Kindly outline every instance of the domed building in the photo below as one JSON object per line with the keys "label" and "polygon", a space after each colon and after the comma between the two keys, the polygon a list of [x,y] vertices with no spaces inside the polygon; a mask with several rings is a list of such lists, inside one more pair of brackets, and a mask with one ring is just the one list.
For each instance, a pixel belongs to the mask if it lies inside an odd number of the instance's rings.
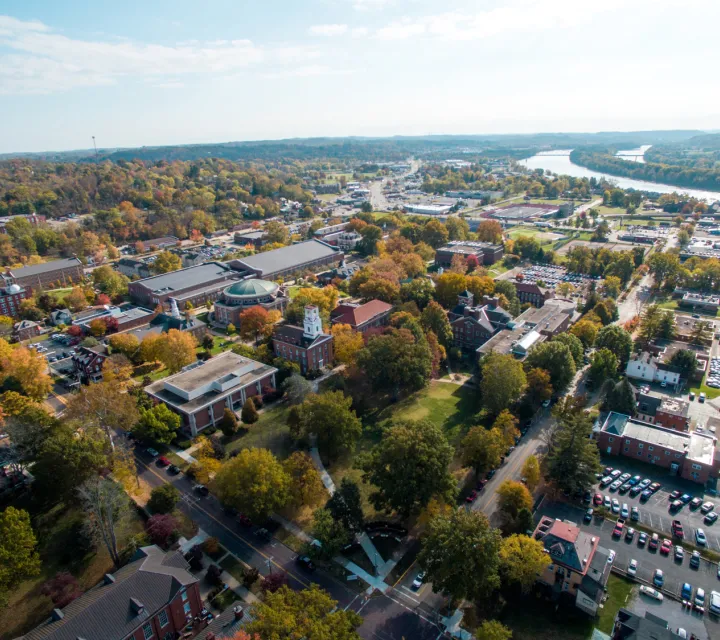
{"label": "domed building", "polygon": [[215,301],[211,322],[224,327],[232,323],[238,329],[240,325],[240,314],[247,309],[254,306],[259,306],[267,310],[277,310],[282,312],[290,300],[281,293],[278,285],[273,282],[254,278],[235,282],[224,289],[219,298]]}

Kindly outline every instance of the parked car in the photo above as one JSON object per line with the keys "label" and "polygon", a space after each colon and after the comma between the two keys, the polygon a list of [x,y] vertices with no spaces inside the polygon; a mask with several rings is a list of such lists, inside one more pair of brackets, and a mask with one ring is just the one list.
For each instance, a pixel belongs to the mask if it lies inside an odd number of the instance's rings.
{"label": "parked car", "polygon": [[698,497],[696,497],[692,499],[690,503],[690,507],[691,509],[695,509],[699,508],[702,504],[702,499]]}
{"label": "parked car", "polygon": [[617,491],[622,484],[623,483],[619,480],[614,480],[610,486],[610,489],[613,490]]}
{"label": "parked car", "polygon": [[671,503],[670,507],[670,511],[674,513],[675,513],[681,509],[684,505],[684,503],[680,500],[676,500]]}
{"label": "parked car", "polygon": [[714,504],[711,502],[706,502],[702,505],[701,509],[701,513],[706,514],[714,510]]}
{"label": "parked car", "polygon": [[669,495],[669,500],[672,501],[679,499],[682,494],[682,492],[678,490],[673,490]]}
{"label": "parked car", "polygon": [[684,583],[682,586],[680,595],[682,600],[691,600],[693,590],[692,586],[688,583]]}
{"label": "parked car", "polygon": [[616,551],[614,550],[610,550],[609,553],[607,562],[608,564],[612,564],[613,563],[616,556]]}
{"label": "parked car", "polygon": [[631,477],[631,474],[629,473],[623,473],[619,478],[623,483],[627,482]]}
{"label": "parked car", "polygon": [[682,523],[678,520],[673,520],[671,526],[672,531],[672,535],[680,539],[684,539],[684,532]]}
{"label": "parked car", "polygon": [[622,471],[618,469],[614,469],[610,474],[613,478],[613,479],[617,479],[622,473]]}
{"label": "parked car", "polygon": [[639,485],[635,485],[637,486],[632,487],[629,493],[631,497],[635,497],[643,491],[642,487],[639,486]]}
{"label": "parked car", "polygon": [[624,526],[624,522],[620,520],[619,519],[616,523],[616,524],[612,533],[613,536],[618,538],[622,536]]}
{"label": "parked car", "polygon": [[619,494],[624,494],[628,492],[632,487],[628,481],[619,488]]}
{"label": "parked car", "polygon": [[668,555],[670,552],[672,548],[672,544],[671,540],[667,539],[664,539],[660,548],[660,553],[663,554]]}
{"label": "parked car", "polygon": [[584,517],[584,521],[587,522],[591,522],[593,517],[594,512],[594,508],[588,508],[585,513]]}
{"label": "parked car", "polygon": [[593,502],[594,506],[598,506],[602,505],[603,501],[603,497],[601,494],[597,493],[594,495]]}
{"label": "parked car", "polygon": [[675,560],[682,562],[684,558],[684,550],[682,546],[676,544],[674,552],[674,556]]}
{"label": "parked car", "polygon": [[659,537],[657,533],[653,533],[649,543],[648,548],[651,550],[657,550],[657,549],[659,545]]}
{"label": "parked car", "polygon": [[664,582],[664,575],[662,570],[658,569],[656,569],[653,578],[653,582],[656,587],[660,588],[663,586]]}
{"label": "parked car", "polygon": [[641,477],[642,476],[636,475],[634,476],[628,480],[628,483],[634,486],[641,482]]}
{"label": "parked car", "polygon": [[209,490],[205,485],[201,484],[196,484],[191,488],[202,496],[206,496],[209,495]]}
{"label": "parked car", "polygon": [[703,588],[698,587],[695,594],[694,602],[695,606],[700,608],[704,608],[705,604],[705,592]]}
{"label": "parked car", "polygon": [[645,478],[639,483],[642,488],[645,489],[651,485],[651,480],[647,478]]}
{"label": "parked car", "polygon": [[639,521],[640,513],[638,507],[634,506],[633,506],[631,510],[631,520],[635,521]]}
{"label": "parked car", "polygon": [[660,592],[653,588],[645,585],[640,585],[640,593],[644,595],[648,596],[656,600],[661,601],[663,600],[663,596]]}
{"label": "parked car", "polygon": [[245,514],[240,512],[237,516],[237,521],[240,525],[244,527],[248,527],[252,526],[252,522],[249,517]]}
{"label": "parked car", "polygon": [[697,545],[702,546],[707,546],[707,538],[702,528],[697,528],[695,534],[695,538]]}
{"label": "parked car", "polygon": [[621,515],[624,519],[625,518],[629,517],[629,508],[627,503],[623,503],[621,510]]}
{"label": "parked car", "polygon": [[412,583],[412,587],[414,590],[418,590],[423,584],[425,579],[425,572],[419,572],[415,578]]}
{"label": "parked car", "polygon": [[700,564],[700,561],[701,557],[699,551],[696,550],[692,552],[690,559],[690,566],[694,568],[698,568]]}
{"label": "parked car", "polygon": [[638,546],[640,547],[644,547],[648,540],[648,536],[645,532],[641,532],[639,535],[638,540]]}
{"label": "parked car", "polygon": [[156,458],[159,456],[159,452],[153,448],[150,447],[146,449],[146,453],[152,457],[152,458]]}
{"label": "parked car", "polygon": [[603,505],[606,509],[610,509],[611,507],[611,500],[609,496],[607,495],[605,495],[603,501]]}
{"label": "parked car", "polygon": [[604,487],[611,483],[613,479],[610,475],[603,477],[600,482],[600,487]]}
{"label": "parked car", "polygon": [[633,559],[631,559],[628,565],[627,574],[632,577],[635,577],[637,574],[638,564],[637,560]]}
{"label": "parked car", "polygon": [[640,498],[640,500],[644,502],[648,500],[653,494],[651,493],[653,492],[648,489],[646,489],[642,491]]}
{"label": "parked car", "polygon": [[679,499],[683,504],[687,504],[692,500],[692,496],[688,494],[682,494]]}
{"label": "parked car", "polygon": [[702,403],[705,402],[706,398],[706,396],[705,392],[701,392],[699,396],[698,401]]}
{"label": "parked car", "polygon": [[176,465],[172,464],[168,466],[167,471],[170,475],[175,475],[179,474],[182,470]]}
{"label": "parked car", "polygon": [[625,540],[629,542],[632,542],[634,538],[635,533],[635,529],[631,527],[626,530],[625,536]]}
{"label": "parked car", "polygon": [[718,513],[713,511],[713,512],[708,513],[703,520],[705,524],[711,525],[715,523],[715,522],[718,518]]}
{"label": "parked car", "polygon": [[156,465],[160,467],[166,467],[170,465],[171,464],[170,460],[166,457],[164,456],[160,456],[156,461]]}
{"label": "parked car", "polygon": [[299,566],[305,570],[310,572],[314,571],[316,567],[314,563],[310,557],[306,555],[301,555],[296,558],[296,562]]}
{"label": "parked car", "polygon": [[477,490],[472,490],[468,496],[466,497],[466,501],[467,503],[471,503],[476,499],[478,494]]}
{"label": "parked car", "polygon": [[618,500],[614,498],[612,501],[612,512],[616,514],[620,514],[620,505]]}

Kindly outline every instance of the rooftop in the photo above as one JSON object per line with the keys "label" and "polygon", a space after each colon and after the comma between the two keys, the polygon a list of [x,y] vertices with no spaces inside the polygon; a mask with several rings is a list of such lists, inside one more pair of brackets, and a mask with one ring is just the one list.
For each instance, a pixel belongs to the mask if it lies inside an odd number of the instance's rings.
{"label": "rooftop", "polygon": [[251,279],[240,281],[233,284],[226,289],[224,293],[235,297],[254,297],[272,295],[277,292],[279,287],[276,283],[259,279],[251,278]]}
{"label": "rooftop", "polygon": [[379,300],[372,300],[361,305],[341,304],[332,311],[331,315],[333,323],[339,323],[350,324],[354,326],[359,326],[379,315],[387,312],[392,309],[392,305]]}
{"label": "rooftop", "polygon": [[238,265],[252,271],[258,272],[262,275],[272,274],[291,269],[309,262],[329,257],[341,253],[338,249],[316,239],[257,254],[232,261],[232,265]]}
{"label": "rooftop", "polygon": [[582,531],[572,522],[553,519],[548,517],[542,517],[534,533],[534,537],[542,542],[545,549],[551,557],[552,563],[565,566],[583,575],[587,573],[598,545],[598,538]]}
{"label": "rooftop", "polygon": [[217,262],[211,262],[194,266],[140,280],[132,284],[139,284],[156,294],[172,293],[173,291],[186,290],[190,288],[198,288],[206,285],[213,280],[229,279],[233,274],[232,270],[225,265]]}
{"label": "rooftop", "polygon": [[36,275],[62,269],[68,269],[76,267],[82,267],[82,264],[80,260],[76,258],[68,258],[66,259],[56,260],[49,262],[33,265],[11,270],[12,275],[18,278]]}

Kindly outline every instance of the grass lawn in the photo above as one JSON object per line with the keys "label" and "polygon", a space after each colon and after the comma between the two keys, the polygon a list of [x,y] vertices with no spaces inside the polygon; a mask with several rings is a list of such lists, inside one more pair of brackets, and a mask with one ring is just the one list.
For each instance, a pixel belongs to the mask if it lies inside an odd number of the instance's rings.
{"label": "grass lawn", "polygon": [[633,591],[633,583],[623,578],[611,573],[609,577],[607,586],[608,592],[608,597],[599,613],[596,625],[598,629],[610,635],[613,628],[615,616],[620,608],[626,607]]}
{"label": "grass lawn", "polygon": [[222,612],[235,602],[241,599],[233,590],[228,588],[219,594],[211,601],[211,605],[219,611]]}
{"label": "grass lawn", "polygon": [[698,396],[700,392],[704,392],[708,399],[713,399],[720,396],[720,389],[713,388],[706,385],[705,382],[706,378],[705,377],[701,383],[694,382],[692,386],[689,387],[689,391],[694,391]]}
{"label": "grass lawn", "polygon": [[72,291],[72,287],[62,288],[51,290],[44,292],[46,293],[54,298],[59,301],[66,296]]}
{"label": "grass lawn", "polygon": [[283,459],[287,457],[291,451],[292,443],[289,434],[289,428],[286,423],[289,407],[285,404],[277,403],[269,408],[262,410],[258,422],[250,426],[247,432],[236,436],[225,446],[228,453],[245,448],[266,448],[272,451],[278,458]]}
{"label": "grass lawn", "polygon": [[[229,337],[219,336],[212,335],[214,343],[213,347],[210,351],[211,355],[216,355],[222,352],[229,350],[232,346],[233,342]],[[198,346],[196,350],[198,354],[205,351],[202,346]],[[225,344],[229,342],[231,344]]]}
{"label": "grass lawn", "polygon": [[244,566],[236,557],[229,555],[220,562],[220,566],[242,584],[244,577]]}
{"label": "grass lawn", "polygon": [[[42,561],[41,572],[37,577],[18,584],[9,595],[8,606],[0,610],[0,639],[8,640],[23,634],[48,617],[53,608],[52,600],[40,593],[41,585],[60,571],[69,571],[76,577],[82,590],[86,590],[98,583],[105,573],[114,571],[113,565],[102,543],[93,551],[85,554],[77,548],[77,532],[83,521],[83,514],[79,508],[66,508],[61,505],[33,518],[33,525],[38,541],[38,550]],[[143,523],[136,511],[132,510],[117,533],[121,549],[131,537],[143,532]]]}
{"label": "grass lawn", "polygon": [[527,227],[516,227],[509,231],[509,235],[513,240],[519,236],[528,236],[533,237],[542,232],[543,231],[537,228]]}

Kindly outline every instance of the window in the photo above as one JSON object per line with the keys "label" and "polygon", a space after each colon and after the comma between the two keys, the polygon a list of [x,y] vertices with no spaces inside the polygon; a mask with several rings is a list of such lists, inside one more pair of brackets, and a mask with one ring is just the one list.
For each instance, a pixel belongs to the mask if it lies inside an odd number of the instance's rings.
{"label": "window", "polygon": [[638,443],[638,448],[642,449],[644,446],[644,444],[642,443]]}
{"label": "window", "polygon": [[191,607],[189,603],[190,602],[185,602],[183,606],[184,613],[186,614],[190,614],[191,612]]}
{"label": "window", "polygon": [[696,470],[700,470],[702,469],[701,465],[696,464],[692,464],[692,468]]}
{"label": "window", "polygon": [[609,442],[613,442],[614,440],[614,438],[613,437],[609,437],[608,440]]}
{"label": "window", "polygon": [[648,449],[649,451],[653,451],[654,449],[654,447],[653,446],[649,446]]}
{"label": "window", "polygon": [[150,623],[146,623],[142,628],[145,640],[148,640],[154,636],[153,632],[152,627]]}
{"label": "window", "polygon": [[627,440],[626,438],[625,443],[626,445],[630,445],[630,440]]}
{"label": "window", "polygon": [[169,622],[166,610],[162,610],[160,613],[158,618],[159,622],[161,628],[166,626],[170,623]]}
{"label": "window", "polygon": [[675,456],[675,457],[679,459],[680,457],[681,459],[681,454],[676,453]]}
{"label": "window", "polygon": [[184,588],[181,594],[183,603],[188,601],[188,597],[186,592]]}
{"label": "window", "polygon": [[665,451],[665,456],[670,456],[670,452],[666,450]]}
{"label": "window", "polygon": [[625,447],[623,451],[626,453],[630,452],[629,451],[629,448],[627,447]]}
{"label": "window", "polygon": [[643,455],[642,454],[642,451],[638,451],[637,454],[639,456]]}

